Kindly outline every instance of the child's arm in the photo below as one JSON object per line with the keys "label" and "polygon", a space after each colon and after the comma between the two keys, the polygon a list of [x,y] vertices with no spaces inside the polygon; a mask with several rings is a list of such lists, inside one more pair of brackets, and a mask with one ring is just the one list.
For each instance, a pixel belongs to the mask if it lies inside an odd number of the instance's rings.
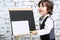
{"label": "child's arm", "polygon": [[51,18],[48,18],[45,23],[45,28],[41,30],[38,30],[32,31],[32,34],[36,34],[41,35],[49,34],[53,27],[53,20],[52,22]]}

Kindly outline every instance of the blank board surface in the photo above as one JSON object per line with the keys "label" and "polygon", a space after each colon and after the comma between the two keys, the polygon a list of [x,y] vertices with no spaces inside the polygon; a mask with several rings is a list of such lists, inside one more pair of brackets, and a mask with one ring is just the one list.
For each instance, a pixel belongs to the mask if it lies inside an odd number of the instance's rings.
{"label": "blank board surface", "polygon": [[20,35],[29,34],[30,33],[29,30],[29,22],[27,21],[12,21],[13,31],[13,35]]}
{"label": "blank board surface", "polygon": [[[27,10],[23,9],[25,10],[10,10],[9,13],[10,11],[10,16],[11,22],[15,21],[24,21],[28,20],[29,22],[29,30],[31,31],[35,30],[35,25],[34,18],[33,11],[28,9],[29,10],[25,9]],[[12,24],[13,23],[11,23],[11,24]],[[13,29],[13,28],[12,27],[12,29]]]}

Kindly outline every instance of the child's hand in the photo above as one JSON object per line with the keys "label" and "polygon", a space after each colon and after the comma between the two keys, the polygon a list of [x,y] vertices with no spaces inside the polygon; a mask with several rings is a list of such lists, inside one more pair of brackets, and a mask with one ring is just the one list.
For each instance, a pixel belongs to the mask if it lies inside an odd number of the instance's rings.
{"label": "child's hand", "polygon": [[32,34],[36,35],[38,33],[35,31],[31,31]]}

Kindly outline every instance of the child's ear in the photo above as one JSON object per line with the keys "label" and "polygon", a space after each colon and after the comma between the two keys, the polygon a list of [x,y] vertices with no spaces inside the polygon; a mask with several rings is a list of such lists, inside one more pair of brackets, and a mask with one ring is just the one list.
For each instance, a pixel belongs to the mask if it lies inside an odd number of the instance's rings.
{"label": "child's ear", "polygon": [[49,12],[51,12],[51,10],[46,10]]}

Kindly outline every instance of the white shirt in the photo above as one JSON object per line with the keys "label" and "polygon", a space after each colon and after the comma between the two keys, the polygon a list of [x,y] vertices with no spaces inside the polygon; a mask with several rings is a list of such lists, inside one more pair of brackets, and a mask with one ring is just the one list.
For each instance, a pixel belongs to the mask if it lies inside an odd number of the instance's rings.
{"label": "white shirt", "polygon": [[[50,18],[48,18],[45,23],[45,28],[41,30],[35,30],[37,31],[37,35],[42,35],[49,34],[53,27],[53,20]],[[49,14],[47,15],[42,19],[44,20],[48,15],[49,17]],[[41,24],[43,22],[42,20]]]}

